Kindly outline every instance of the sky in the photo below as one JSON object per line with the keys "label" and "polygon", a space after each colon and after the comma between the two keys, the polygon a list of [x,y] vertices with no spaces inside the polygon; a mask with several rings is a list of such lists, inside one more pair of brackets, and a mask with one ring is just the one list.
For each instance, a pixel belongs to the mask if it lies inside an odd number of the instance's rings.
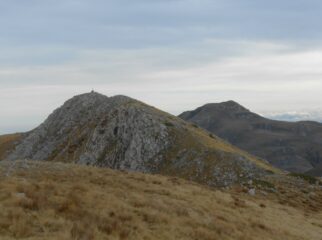
{"label": "sky", "polygon": [[74,95],[94,90],[109,96],[121,94],[135,98],[176,115],[184,111],[193,109],[206,103],[234,100],[253,111],[274,118],[281,117],[299,120],[306,118],[322,121],[322,13],[322,1],[318,0],[137,0],[12,0],[8,1],[0,0],[0,134],[30,130],[40,124],[52,111]]}

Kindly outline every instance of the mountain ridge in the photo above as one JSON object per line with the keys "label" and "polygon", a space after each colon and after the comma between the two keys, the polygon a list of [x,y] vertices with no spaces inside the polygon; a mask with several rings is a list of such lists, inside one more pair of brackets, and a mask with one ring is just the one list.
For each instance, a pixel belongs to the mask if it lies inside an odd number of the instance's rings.
{"label": "mountain ridge", "polygon": [[319,143],[322,141],[322,124],[312,121],[287,122],[268,119],[250,111],[246,108],[230,100],[230,104],[234,103],[234,107],[226,108],[227,102],[221,103],[206,104],[192,111],[186,111],[178,116],[183,119],[194,123],[215,134],[233,144],[259,157],[266,159],[275,166],[288,171],[302,172],[312,172],[315,166],[322,162],[322,148]]}
{"label": "mountain ridge", "polygon": [[80,164],[151,173],[158,173],[181,177],[210,185],[225,186],[241,181],[246,181],[255,177],[279,171],[266,163],[235,147],[207,132],[176,117],[134,99],[120,95],[109,97],[92,92],[73,97],[52,113],[45,122],[35,129],[24,134],[13,150],[9,152],[5,159],[10,160],[23,159],[71,162]]}

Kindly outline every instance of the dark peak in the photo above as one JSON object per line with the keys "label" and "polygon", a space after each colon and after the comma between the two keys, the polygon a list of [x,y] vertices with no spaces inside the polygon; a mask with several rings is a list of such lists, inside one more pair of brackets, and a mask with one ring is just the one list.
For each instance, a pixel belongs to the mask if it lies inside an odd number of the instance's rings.
{"label": "dark peak", "polygon": [[250,111],[238,103],[232,100],[230,100],[228,101],[217,104],[220,106],[225,109],[229,110],[240,111]]}
{"label": "dark peak", "polygon": [[232,100],[229,101],[218,103],[209,103],[202,106],[192,111],[186,111],[179,115],[180,118],[186,119],[191,118],[201,113],[201,112],[208,113],[220,111],[224,111],[228,113],[245,112],[251,112],[236,102]]}
{"label": "dark peak", "polygon": [[223,102],[220,104],[231,105],[236,105],[234,106],[239,105],[240,105],[240,104],[232,100],[228,100],[228,101]]}
{"label": "dark peak", "polygon": [[195,111],[200,111],[204,109],[207,110],[212,110],[221,109],[229,111],[250,111],[238,103],[232,100],[229,100],[229,101],[218,103],[210,103],[206,104],[203,106],[196,109]]}

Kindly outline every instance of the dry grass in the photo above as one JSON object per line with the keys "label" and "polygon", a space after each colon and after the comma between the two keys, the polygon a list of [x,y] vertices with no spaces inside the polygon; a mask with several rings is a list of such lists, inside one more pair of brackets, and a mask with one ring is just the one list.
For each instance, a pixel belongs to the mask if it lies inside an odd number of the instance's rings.
{"label": "dry grass", "polygon": [[14,146],[14,142],[20,139],[21,138],[21,134],[9,134],[7,135],[0,135],[0,160],[4,158],[6,156],[7,152],[7,151],[11,150]]}
{"label": "dry grass", "polygon": [[[270,193],[263,195],[257,194],[254,198],[236,188],[225,192],[211,189],[176,178],[131,173],[102,169],[57,163],[28,163],[28,167],[23,163],[16,164],[16,168],[8,178],[4,173],[9,163],[3,161],[0,165],[0,239],[71,239],[85,240],[96,239],[218,239],[302,239],[321,239],[322,231],[322,206],[318,205],[313,209],[308,208],[309,204],[301,202],[308,193],[294,192],[299,195],[298,202],[285,203],[280,202],[285,196],[285,202],[290,192],[283,188],[287,192],[278,194]],[[322,197],[321,193],[316,190],[315,195],[317,199]],[[291,194],[290,198],[297,198]]]}
{"label": "dry grass", "polygon": [[196,139],[200,139],[199,141],[204,144],[204,145],[210,149],[216,149],[227,152],[232,153],[238,154],[253,162],[260,167],[271,172],[275,173],[279,173],[283,172],[258,158],[234,146],[218,137],[216,137],[212,135],[205,130],[201,128],[197,127],[194,127],[190,129],[192,129],[193,137]]}

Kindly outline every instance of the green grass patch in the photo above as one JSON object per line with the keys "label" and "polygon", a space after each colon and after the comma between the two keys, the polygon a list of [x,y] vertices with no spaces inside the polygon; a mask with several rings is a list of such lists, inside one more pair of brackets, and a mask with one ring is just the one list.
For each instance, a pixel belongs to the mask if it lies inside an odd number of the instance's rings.
{"label": "green grass patch", "polygon": [[304,174],[298,173],[292,173],[288,174],[289,176],[299,178],[304,180],[311,184],[315,184],[319,183],[321,186],[321,182],[316,178],[315,177]]}
{"label": "green grass patch", "polygon": [[195,128],[199,128],[200,127],[196,124],[194,123],[190,124]]}
{"label": "green grass patch", "polygon": [[173,123],[169,122],[165,122],[165,125],[168,127],[173,127],[175,125]]}
{"label": "green grass patch", "polygon": [[209,137],[213,138],[214,140],[215,138],[213,134],[209,134]]}
{"label": "green grass patch", "polygon": [[255,186],[259,186],[264,188],[275,189],[275,185],[270,182],[262,180],[256,179],[254,180],[253,181]]}

